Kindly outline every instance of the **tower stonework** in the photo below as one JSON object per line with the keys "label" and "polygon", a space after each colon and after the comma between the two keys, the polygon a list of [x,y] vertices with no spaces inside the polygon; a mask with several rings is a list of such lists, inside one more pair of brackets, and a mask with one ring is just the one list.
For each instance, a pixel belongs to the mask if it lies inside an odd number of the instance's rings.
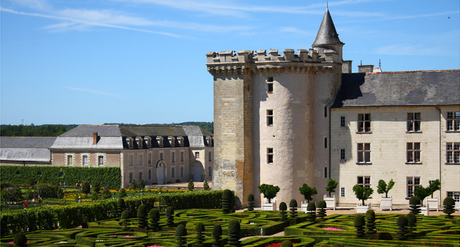
{"label": "tower stonework", "polygon": [[327,9],[312,49],[299,49],[297,53],[292,49],[284,49],[282,55],[275,49],[252,51],[242,50],[237,52],[231,51],[207,53],[207,67],[214,79],[214,123],[215,155],[213,179],[213,188],[234,190],[242,205],[246,207],[246,197],[251,193],[255,195],[256,205],[260,205],[264,200],[257,187],[262,184],[269,184],[279,186],[281,190],[275,198],[277,204],[295,199],[299,201],[304,200],[298,190],[304,183],[317,188],[319,193],[317,199],[325,193],[324,189],[330,174],[329,149],[330,145],[329,122],[330,108],[340,86],[342,71],[342,50],[343,44],[339,39]]}

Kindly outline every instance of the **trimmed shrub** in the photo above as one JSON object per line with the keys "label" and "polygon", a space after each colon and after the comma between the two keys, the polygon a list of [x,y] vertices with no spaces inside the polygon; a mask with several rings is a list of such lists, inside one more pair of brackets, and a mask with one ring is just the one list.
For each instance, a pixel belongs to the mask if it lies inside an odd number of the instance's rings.
{"label": "trimmed shrub", "polygon": [[375,212],[372,210],[368,210],[366,213],[366,221],[367,234],[374,234],[376,233],[375,222]]}
{"label": "trimmed shrub", "polygon": [[248,204],[248,211],[253,211],[254,209],[254,196],[253,194],[249,194],[247,198]]}
{"label": "trimmed shrub", "polygon": [[318,210],[318,214],[317,216],[322,219],[323,218],[326,216],[326,202],[324,200],[320,200],[319,202],[318,200],[317,206]]}
{"label": "trimmed shrub", "polygon": [[286,209],[287,211],[287,206],[285,202],[281,202],[279,205],[280,215],[282,219],[282,221],[286,221],[285,222],[287,221],[287,216]]}
{"label": "trimmed shrub", "polygon": [[421,211],[420,206],[421,208],[420,202],[420,198],[418,196],[414,196],[410,198],[409,203],[410,211],[415,215],[420,214]]}
{"label": "trimmed shrub", "polygon": [[135,180],[134,179],[131,181],[130,188],[132,190],[136,190],[137,188],[137,184]]}
{"label": "trimmed shrub", "polygon": [[401,215],[398,218],[397,224],[398,226],[398,233],[397,231],[398,239],[401,240],[406,240],[407,238],[407,229],[408,221],[406,217],[407,216]]}
{"label": "trimmed shrub", "polygon": [[123,220],[122,225],[123,223],[123,230],[127,230],[128,228],[129,214],[131,213],[127,210],[124,210],[122,214],[121,215],[121,219]]}
{"label": "trimmed shrub", "polygon": [[22,233],[19,233],[14,236],[14,241],[13,241],[15,245],[22,247],[23,246],[27,246],[27,240],[28,242],[26,235]]}
{"label": "trimmed shrub", "polygon": [[147,215],[146,206],[144,205],[140,205],[138,208],[137,214],[138,222],[138,227],[141,228],[146,228],[147,226],[146,213]]}
{"label": "trimmed shrub", "polygon": [[448,218],[452,218],[454,217],[450,215],[455,212],[455,200],[451,197],[446,197],[443,202],[443,208],[444,206],[443,212],[448,215],[445,216]]}
{"label": "trimmed shrub", "polygon": [[166,209],[167,225],[169,226],[173,226],[174,224],[174,208],[172,206],[168,206]]}
{"label": "trimmed shrub", "polygon": [[234,199],[234,197],[233,192],[227,189],[223,191],[222,198],[222,209],[223,213],[227,214],[231,212],[232,210],[232,202]]}
{"label": "trimmed shrub", "polygon": [[100,191],[101,185],[99,180],[95,180],[93,184],[92,188],[95,193],[99,193]]}
{"label": "trimmed shrub", "polygon": [[296,223],[297,215],[297,207],[298,205],[296,200],[294,199],[292,199],[289,204],[290,209],[290,213],[291,223],[294,224]]}
{"label": "trimmed shrub", "polygon": [[122,188],[121,188],[119,192],[119,198],[127,197],[126,189]]}
{"label": "trimmed shrub", "polygon": [[363,237],[365,234],[364,230],[365,224],[365,217],[361,214],[356,214],[354,218],[354,225],[356,229],[356,236],[359,237]]}
{"label": "trimmed shrub", "polygon": [[190,179],[188,182],[188,191],[193,191],[194,189],[194,183],[193,179]]}
{"label": "trimmed shrub", "polygon": [[207,191],[210,190],[209,184],[208,183],[206,179],[203,184],[203,190]]}
{"label": "trimmed shrub", "polygon": [[228,229],[228,233],[229,237],[228,240],[228,244],[235,246],[239,246],[240,244],[239,237],[240,239],[240,224],[238,220],[231,220],[229,223]]}
{"label": "trimmed shrub", "polygon": [[144,183],[143,179],[140,179],[139,181],[138,188],[142,190],[145,189],[145,181]]}
{"label": "trimmed shrub", "polygon": [[84,181],[82,184],[81,188],[81,192],[85,194],[89,194],[91,189],[90,185],[88,181]]}
{"label": "trimmed shrub", "polygon": [[212,244],[213,247],[220,247],[220,242],[222,234],[222,229],[220,225],[219,224],[215,224],[213,227],[212,236],[214,240]]}
{"label": "trimmed shrub", "polygon": [[92,191],[91,194],[91,200],[94,201],[95,201],[99,199],[99,195],[94,191]]}
{"label": "trimmed shrub", "polygon": [[305,200],[307,200],[308,204],[313,198],[311,197],[317,194],[317,192],[316,188],[308,186],[305,182],[302,187],[299,188],[299,192],[304,196]]}
{"label": "trimmed shrub", "polygon": [[308,202],[307,208],[307,212],[308,216],[307,217],[308,221],[315,221],[316,217],[316,207],[314,202],[310,202],[309,204]]}
{"label": "trimmed shrub", "polygon": [[160,213],[158,209],[154,208],[150,210],[149,215],[149,220],[150,220],[149,224],[149,228],[153,231],[155,232],[159,230],[159,224],[158,224],[160,217]]}
{"label": "trimmed shrub", "polygon": [[176,244],[180,247],[186,246],[187,243],[186,240],[187,231],[184,225],[183,224],[179,224],[176,229],[175,233],[176,239]]}
{"label": "trimmed shrub", "polygon": [[126,208],[125,202],[123,198],[119,198],[117,204],[117,209],[119,217],[121,217],[121,216],[123,212]]}
{"label": "trimmed shrub", "polygon": [[105,187],[104,187],[103,191],[101,196],[102,196],[103,199],[110,199],[112,197],[112,193],[111,193],[109,188],[107,186]]}
{"label": "trimmed shrub", "polygon": [[408,221],[408,232],[407,236],[412,238],[415,237],[414,231],[415,231],[416,224],[417,220],[416,216],[412,213],[410,213],[406,215],[406,217]]}
{"label": "trimmed shrub", "polygon": [[291,241],[289,240],[285,240],[281,243],[280,247],[293,247],[293,245]]}
{"label": "trimmed shrub", "polygon": [[275,198],[279,191],[280,191],[280,187],[268,184],[262,184],[258,186],[260,194],[264,194],[264,197],[267,198],[269,203],[271,202],[271,199]]}
{"label": "trimmed shrub", "polygon": [[197,224],[195,228],[197,237],[195,238],[197,238],[197,242],[200,244],[202,244],[204,242],[205,238],[204,234],[205,228],[204,224],[200,222],[200,223]]}

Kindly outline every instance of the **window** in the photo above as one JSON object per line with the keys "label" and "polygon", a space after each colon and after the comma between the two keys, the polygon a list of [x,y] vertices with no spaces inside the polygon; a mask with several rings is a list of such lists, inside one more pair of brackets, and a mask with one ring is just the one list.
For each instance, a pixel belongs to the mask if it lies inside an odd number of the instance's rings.
{"label": "window", "polygon": [[71,155],[67,155],[67,166],[73,166],[73,156]]}
{"label": "window", "polygon": [[340,158],[343,162],[346,158],[345,153],[345,149],[340,149]]}
{"label": "window", "polygon": [[273,124],[273,110],[267,110],[267,126],[272,126]]}
{"label": "window", "polygon": [[140,155],[139,158],[139,166],[142,166],[143,164],[143,155]]}
{"label": "window", "polygon": [[199,155],[200,153],[199,152],[195,152],[195,158],[198,159],[199,159]]}
{"label": "window", "polygon": [[184,171],[183,173],[184,169],[182,166],[180,169],[180,176],[183,177],[184,177]]}
{"label": "window", "polygon": [[407,163],[420,163],[421,159],[420,155],[421,153],[420,147],[420,143],[407,143]]}
{"label": "window", "polygon": [[456,191],[458,192],[454,192],[450,191],[452,192],[447,192],[447,197],[451,197],[453,198],[455,202],[460,202],[460,192]]}
{"label": "window", "polygon": [[88,166],[88,155],[84,155],[83,154],[82,159],[83,166]]}
{"label": "window", "polygon": [[358,176],[357,179],[357,185],[362,186],[360,187],[365,187],[370,188],[371,185],[370,180],[370,176]]}
{"label": "window", "polygon": [[340,125],[341,127],[345,127],[345,116],[341,116],[340,119]]}
{"label": "window", "polygon": [[175,152],[172,152],[171,155],[171,162],[174,163],[175,163]]}
{"label": "window", "polygon": [[131,183],[133,179],[133,173],[129,173],[129,183]]}
{"label": "window", "polygon": [[358,163],[370,163],[370,143],[358,143]]}
{"label": "window", "polygon": [[273,93],[273,77],[268,77],[267,80],[267,93]]}
{"label": "window", "polygon": [[161,151],[159,154],[159,159],[162,160],[163,160],[164,156],[164,155]]}
{"label": "window", "polygon": [[407,113],[407,131],[410,132],[416,132],[421,130],[420,125],[421,127],[421,114],[419,113]]}
{"label": "window", "polygon": [[272,164],[273,162],[273,148],[267,148],[267,162],[268,164]]}
{"label": "window", "polygon": [[324,139],[324,148],[328,148],[328,140],[326,136]]}
{"label": "window", "polygon": [[175,168],[171,168],[171,178],[174,178],[175,176]]}
{"label": "window", "polygon": [[371,130],[371,114],[358,114],[358,132],[363,133],[370,132]]}
{"label": "window", "polygon": [[460,112],[447,112],[447,131],[460,131]]}
{"label": "window", "polygon": [[104,156],[100,155],[98,157],[98,166],[104,166]]}
{"label": "window", "polygon": [[407,177],[407,197],[409,198],[415,195],[413,193],[420,185],[420,177]]}
{"label": "window", "polygon": [[181,158],[180,156],[181,160],[179,161],[184,162],[184,152],[179,153],[181,154]]}
{"label": "window", "polygon": [[340,187],[340,196],[341,198],[345,198],[346,196],[345,191],[345,187]]}
{"label": "window", "polygon": [[150,181],[151,177],[151,170],[148,170],[148,178]]}
{"label": "window", "polygon": [[326,118],[328,114],[328,108],[326,105],[324,108],[324,117]]}
{"label": "window", "polygon": [[139,180],[143,179],[143,175],[142,172],[139,172]]}
{"label": "window", "polygon": [[209,160],[211,163],[212,159],[212,152],[209,152]]}
{"label": "window", "polygon": [[447,153],[446,158],[447,163],[454,164],[460,164],[460,143],[447,143],[446,151]]}
{"label": "window", "polygon": [[328,178],[328,168],[326,167],[324,167],[324,178]]}

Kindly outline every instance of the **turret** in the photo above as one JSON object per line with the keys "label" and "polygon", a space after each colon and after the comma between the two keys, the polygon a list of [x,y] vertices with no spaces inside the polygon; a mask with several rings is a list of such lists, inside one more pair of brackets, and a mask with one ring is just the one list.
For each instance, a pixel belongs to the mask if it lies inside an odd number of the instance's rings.
{"label": "turret", "polygon": [[315,40],[312,46],[313,49],[318,51],[319,54],[326,59],[327,63],[328,62],[342,63],[342,50],[344,43],[341,42],[336,31],[335,27],[330,14],[328,8],[327,8],[322,21],[321,25],[319,29]]}

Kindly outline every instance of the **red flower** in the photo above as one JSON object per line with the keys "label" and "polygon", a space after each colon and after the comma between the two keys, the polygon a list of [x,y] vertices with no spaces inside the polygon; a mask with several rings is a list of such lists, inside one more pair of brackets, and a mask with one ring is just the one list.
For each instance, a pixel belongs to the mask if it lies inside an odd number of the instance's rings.
{"label": "red flower", "polygon": [[28,203],[24,203],[23,206],[28,206],[29,204]]}

